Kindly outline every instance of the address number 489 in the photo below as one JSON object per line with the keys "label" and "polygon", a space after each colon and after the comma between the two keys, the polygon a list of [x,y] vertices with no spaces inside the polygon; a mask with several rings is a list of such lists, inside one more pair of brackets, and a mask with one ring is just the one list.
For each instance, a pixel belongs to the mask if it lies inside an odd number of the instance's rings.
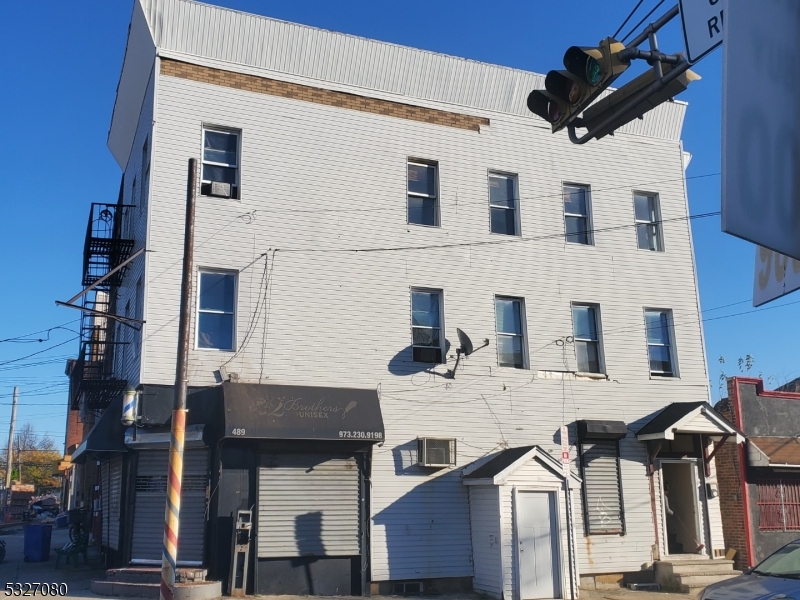
{"label": "address number 489", "polygon": [[246,434],[245,429],[246,428],[233,428],[232,433],[233,436],[243,436]]}

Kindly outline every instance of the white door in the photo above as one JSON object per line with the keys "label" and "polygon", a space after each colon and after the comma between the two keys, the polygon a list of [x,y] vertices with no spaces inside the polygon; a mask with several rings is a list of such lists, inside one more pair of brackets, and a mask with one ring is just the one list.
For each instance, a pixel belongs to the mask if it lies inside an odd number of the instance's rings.
{"label": "white door", "polygon": [[558,550],[555,494],[548,492],[520,492],[517,496],[518,501],[517,516],[517,537],[519,545],[519,569],[520,595],[522,600],[548,599],[560,597]]}

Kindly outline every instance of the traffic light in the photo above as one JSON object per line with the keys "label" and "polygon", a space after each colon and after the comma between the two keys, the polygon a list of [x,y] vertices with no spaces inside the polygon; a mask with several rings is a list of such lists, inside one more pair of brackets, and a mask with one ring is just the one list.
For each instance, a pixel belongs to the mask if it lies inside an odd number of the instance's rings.
{"label": "traffic light", "polygon": [[532,90],[527,101],[529,110],[549,122],[554,133],[574,122],[580,113],[630,65],[618,59],[617,54],[624,49],[624,45],[609,37],[599,43],[599,47],[585,47],[571,46],[565,54],[563,61],[566,70],[550,71],[545,78],[545,90]]}

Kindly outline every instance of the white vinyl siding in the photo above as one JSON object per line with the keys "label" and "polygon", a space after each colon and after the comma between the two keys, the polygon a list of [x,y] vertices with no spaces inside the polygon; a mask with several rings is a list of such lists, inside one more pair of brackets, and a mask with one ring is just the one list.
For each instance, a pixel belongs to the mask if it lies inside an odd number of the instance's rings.
{"label": "white vinyl siding", "polygon": [[[186,185],[186,156],[197,155],[201,121],[236,124],[246,132],[247,152],[241,168],[246,186],[246,207],[237,202],[197,202],[195,264],[239,268],[236,326],[242,348],[226,368],[246,380],[283,384],[378,388],[387,435],[385,446],[375,449],[372,470],[372,575],[374,581],[474,576],[467,493],[456,468],[429,473],[416,465],[416,437],[457,437],[460,466],[502,447],[539,444],[558,453],[552,434],[562,423],[563,381],[542,378],[525,369],[497,368],[494,294],[523,298],[532,304],[527,319],[531,363],[540,371],[564,371],[564,348],[551,342],[572,333],[570,300],[589,299],[601,305],[607,373],[625,384],[575,380],[566,388],[568,416],[574,403],[582,418],[637,421],[675,401],[708,400],[708,394],[688,222],[676,219],[663,223],[671,251],[658,257],[635,249],[630,194],[620,192],[620,182],[659,183],[661,210],[669,219],[687,216],[680,145],[673,141],[620,134],[603,142],[608,148],[587,144],[578,160],[565,160],[574,147],[530,117],[490,112],[491,126],[481,133],[159,76],[158,129],[152,144],[151,222],[148,276],[144,382],[173,385]],[[627,536],[595,536],[590,547],[578,536],[581,569],[589,574],[637,570],[652,559],[653,528],[642,444],[626,441],[622,446],[622,479],[626,499]],[[447,290],[443,337],[454,354],[459,326],[478,344],[488,337],[491,345],[462,360],[454,381],[441,378],[447,367],[410,361],[409,288],[417,286]],[[671,306],[680,323],[681,379],[668,387],[650,379],[643,333],[625,334],[645,306]],[[591,251],[576,262],[573,245],[564,250],[563,180],[591,182],[596,227],[631,226],[602,232],[603,254]],[[407,160],[410,155],[438,159],[441,229],[407,225]],[[487,172],[490,168],[519,174],[522,239],[492,235],[487,225]],[[214,385],[221,358],[217,352],[190,352],[190,385]],[[632,158],[623,166],[604,161],[610,147]],[[420,99],[419,104],[450,111],[464,107]],[[353,208],[353,198],[364,198],[364,181],[370,182],[368,203]],[[409,102],[392,92],[370,92],[371,96]],[[575,493],[575,519],[581,523],[580,493]],[[343,91],[366,95],[365,88],[343,86]],[[351,249],[409,248],[365,253]],[[254,223],[240,216],[258,209]],[[266,259],[268,279],[262,282]]]}

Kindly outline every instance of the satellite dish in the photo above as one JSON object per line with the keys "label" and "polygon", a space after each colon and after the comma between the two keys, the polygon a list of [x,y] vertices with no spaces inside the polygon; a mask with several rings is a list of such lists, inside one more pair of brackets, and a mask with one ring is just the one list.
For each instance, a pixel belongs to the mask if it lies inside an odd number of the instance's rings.
{"label": "satellite dish", "polygon": [[446,377],[452,379],[455,377],[455,373],[457,369],[462,355],[468,356],[475,352],[475,350],[480,349],[489,345],[489,340],[484,338],[484,343],[476,349],[468,335],[459,328],[456,329],[460,344],[460,346],[456,351],[457,359],[453,369],[447,371]]}
{"label": "satellite dish", "polygon": [[474,349],[473,345],[468,335],[464,332],[461,329],[457,328],[457,334],[460,344],[460,350],[466,357],[473,353]]}

